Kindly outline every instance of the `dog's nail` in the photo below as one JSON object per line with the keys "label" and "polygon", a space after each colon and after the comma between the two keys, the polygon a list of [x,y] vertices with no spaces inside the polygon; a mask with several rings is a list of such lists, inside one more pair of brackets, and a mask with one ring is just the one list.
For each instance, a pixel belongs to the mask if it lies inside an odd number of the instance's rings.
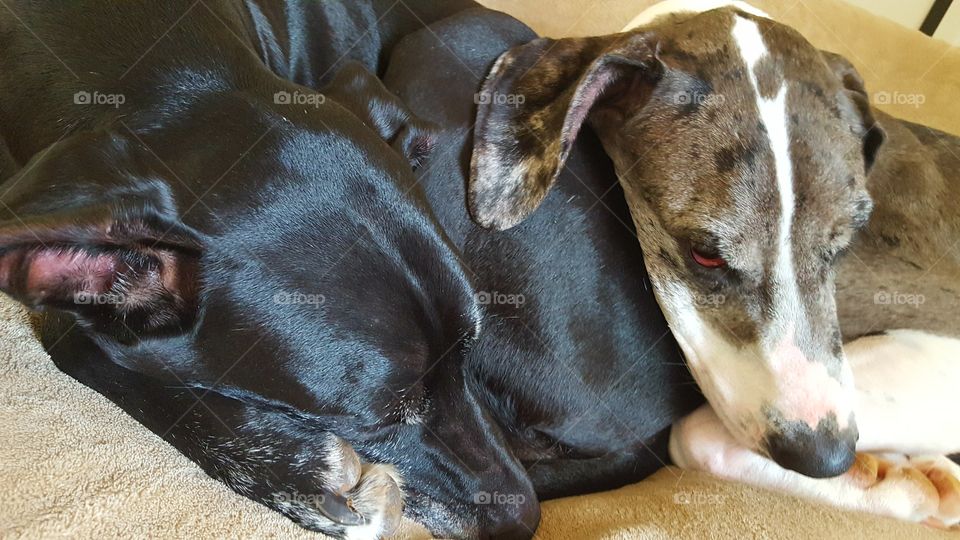
{"label": "dog's nail", "polygon": [[383,528],[385,536],[388,536],[397,530],[401,523],[403,511],[403,495],[398,485],[391,481],[389,486],[385,487],[387,491],[384,497],[384,503],[385,509],[383,519]]}
{"label": "dog's nail", "polygon": [[936,488],[938,492],[940,501],[939,512],[940,516],[948,516],[955,517],[960,516],[960,481],[943,469],[932,467],[926,473],[928,478]]}

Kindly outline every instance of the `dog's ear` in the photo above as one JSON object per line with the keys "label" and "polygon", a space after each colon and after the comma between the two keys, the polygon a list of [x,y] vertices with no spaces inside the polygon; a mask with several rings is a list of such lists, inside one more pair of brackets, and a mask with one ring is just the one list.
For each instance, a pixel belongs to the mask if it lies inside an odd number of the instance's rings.
{"label": "dog's ear", "polygon": [[324,95],[349,110],[369,127],[374,130],[399,153],[416,169],[423,165],[433,148],[437,137],[437,128],[430,123],[416,117],[399,98],[390,92],[377,77],[372,74],[360,63],[353,61],[345,63],[328,86],[323,91]]}
{"label": "dog's ear", "polygon": [[0,290],[33,309],[58,309],[75,314],[79,323],[124,342],[133,342],[138,338],[182,331],[193,321],[198,307],[198,266],[202,245],[197,234],[182,225],[143,211],[125,211],[105,205],[34,217],[24,216],[0,222]]}
{"label": "dog's ear", "polygon": [[874,117],[870,104],[864,81],[854,66],[844,57],[836,53],[821,51],[824,59],[833,72],[842,82],[847,94],[854,104],[859,120],[860,133],[863,143],[863,153],[866,170],[869,171],[875,162],[878,153],[886,138],[886,133]]}
{"label": "dog's ear", "polygon": [[469,191],[469,206],[473,218],[483,226],[503,230],[518,224],[538,207],[561,171],[578,133],[591,111],[600,104],[624,105],[614,100],[639,94],[637,86],[660,76],[664,68],[657,57],[655,40],[649,32],[631,33],[591,38],[539,39],[507,51],[495,63],[479,94]]}

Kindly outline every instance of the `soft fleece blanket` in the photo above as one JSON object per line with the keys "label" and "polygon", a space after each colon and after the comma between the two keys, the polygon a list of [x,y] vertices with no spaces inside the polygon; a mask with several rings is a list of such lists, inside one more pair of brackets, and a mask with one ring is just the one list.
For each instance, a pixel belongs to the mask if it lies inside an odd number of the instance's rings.
{"label": "soft fleece blanket", "polygon": [[[0,296],[0,537],[151,538],[209,537],[216,538],[320,538],[205,476],[200,469],[101,396],[58,371],[39,345],[25,312],[6,297]],[[537,536],[544,539],[623,538],[867,538],[872,539],[955,538],[959,536],[877,517],[840,511],[782,495],[715,479],[708,475],[666,468],[645,481],[615,491],[548,502],[543,506],[543,521]],[[953,132],[960,132],[960,51],[835,0],[751,1],[783,22],[793,25],[821,47],[843,53],[859,67],[881,107],[898,116]],[[484,4],[513,14],[544,35],[557,36],[615,33],[653,0],[486,0]],[[923,105],[883,104],[885,92],[923,95]],[[406,522],[396,538],[429,538],[423,528]]]}

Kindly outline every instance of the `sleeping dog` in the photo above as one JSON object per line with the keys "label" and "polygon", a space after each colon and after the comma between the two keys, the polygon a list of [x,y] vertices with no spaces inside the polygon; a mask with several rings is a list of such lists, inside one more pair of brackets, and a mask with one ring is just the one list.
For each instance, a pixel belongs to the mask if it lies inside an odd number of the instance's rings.
{"label": "sleeping dog", "polygon": [[[470,221],[465,204],[474,96],[496,56],[537,36],[512,18],[459,1],[418,2],[414,10],[394,2],[150,1],[96,4],[13,2],[0,20],[0,116],[6,168],[17,169],[1,189],[0,288],[43,315],[43,342],[60,368],[106,396],[233,489],[292,518],[305,527],[342,537],[373,538],[393,531],[403,510],[442,537],[530,537],[539,519],[538,497],[598,490],[642,478],[667,461],[668,427],[702,403],[645,280],[642,256],[628,227],[629,214],[608,159],[595,139],[583,137],[555,191],[536,218],[506,234],[492,234]],[[376,77],[385,76],[403,96],[417,95],[420,119]],[[455,57],[437,44],[435,35],[457,45]]]}
{"label": "sleeping dog", "polygon": [[[5,219],[0,234],[0,288],[44,315],[43,341],[60,368],[105,395],[238,492],[287,515],[303,526],[343,537],[375,537],[390,533],[403,511],[442,537],[528,537],[534,533],[540,498],[599,490],[641,478],[668,461],[669,427],[694,428],[701,400],[645,277],[645,267],[614,170],[588,129],[562,146],[566,168],[557,163],[535,202],[539,211],[506,233],[491,233],[471,223],[465,206],[475,101],[481,103],[480,120],[501,104],[522,113],[564,99],[476,90],[499,55],[536,37],[518,21],[467,2],[421,2],[413,9],[390,2],[132,2],[85,8],[18,2],[2,20],[0,104],[4,170],[15,171],[0,194]],[[764,459],[741,449],[756,448],[787,468],[816,476],[839,475],[852,460],[853,420],[837,406],[837,422],[808,433],[792,420],[810,413],[792,389],[817,373],[777,373],[764,439],[727,454],[715,439],[693,446],[714,461]],[[916,476],[937,480],[938,469],[915,465],[826,485],[823,493],[845,493],[850,506],[916,519],[950,518],[937,508],[938,494],[914,493]],[[716,365],[734,392],[755,377],[721,355]],[[719,415],[737,418],[745,403],[716,393],[698,376]],[[698,258],[710,264],[730,255],[701,248]],[[672,454],[685,464],[683,437],[674,436]],[[787,474],[796,487],[806,478],[770,464],[762,468]],[[574,92],[559,77],[542,88]],[[571,69],[591,54],[584,49],[569,56]],[[518,141],[517,152],[536,152],[536,141]],[[644,244],[648,257],[670,257],[670,245],[659,252]],[[697,284],[680,278],[675,287],[694,294]],[[813,82],[827,92],[837,83],[826,76]],[[863,168],[863,157],[852,157],[838,166]]]}

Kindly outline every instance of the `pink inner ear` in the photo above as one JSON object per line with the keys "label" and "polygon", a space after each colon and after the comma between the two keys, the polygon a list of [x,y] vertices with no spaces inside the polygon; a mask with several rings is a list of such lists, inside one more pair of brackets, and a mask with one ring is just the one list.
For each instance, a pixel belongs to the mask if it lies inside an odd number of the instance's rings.
{"label": "pink inner ear", "polygon": [[604,64],[598,67],[592,72],[586,74],[577,92],[574,96],[565,117],[562,130],[563,143],[562,148],[564,149],[561,158],[565,159],[589,113],[608,87],[617,80],[617,73],[612,70],[609,65]]}
{"label": "pink inner ear", "polygon": [[117,271],[117,261],[115,256],[110,254],[90,254],[77,250],[60,250],[55,248],[40,250],[33,255],[26,280],[28,290],[35,291],[66,288],[77,293],[101,294],[110,290]]}
{"label": "pink inner ear", "polygon": [[[120,263],[115,253],[93,253],[75,249],[57,247],[43,248],[32,247],[13,248],[0,255],[0,288],[27,302],[42,302],[48,300],[70,301],[79,294],[96,295],[106,293],[113,287]],[[17,274],[25,275],[25,279],[16,277]]]}

